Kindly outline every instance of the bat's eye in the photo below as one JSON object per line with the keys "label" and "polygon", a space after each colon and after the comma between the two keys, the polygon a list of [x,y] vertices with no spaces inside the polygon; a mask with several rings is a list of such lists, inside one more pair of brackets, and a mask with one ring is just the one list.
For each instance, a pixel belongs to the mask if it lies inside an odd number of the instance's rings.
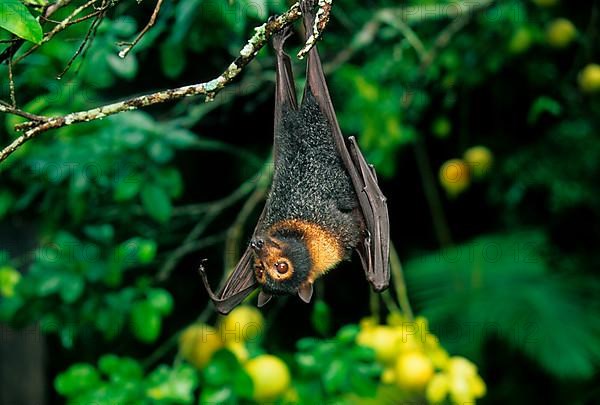
{"label": "bat's eye", "polygon": [[279,262],[275,264],[275,267],[278,273],[283,274],[284,274],[288,271],[289,267],[287,263],[285,262]]}

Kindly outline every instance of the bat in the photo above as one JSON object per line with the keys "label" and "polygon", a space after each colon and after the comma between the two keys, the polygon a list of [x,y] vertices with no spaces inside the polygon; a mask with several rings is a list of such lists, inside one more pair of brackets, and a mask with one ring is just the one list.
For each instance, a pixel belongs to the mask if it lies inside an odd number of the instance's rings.
{"label": "bat", "polygon": [[[307,80],[301,104],[297,103],[290,58],[284,51],[284,44],[292,32],[288,27],[272,36],[272,44],[276,54],[276,80],[273,147],[274,171],[271,189],[248,246],[219,293],[215,294],[210,287],[204,267],[200,265],[200,273],[205,287],[217,310],[225,315],[257,288],[261,288],[258,297],[258,307],[264,306],[274,295],[297,295],[306,303],[311,301],[314,281],[344,261],[350,259],[353,251],[358,252],[367,279],[376,292],[384,291],[389,285],[389,220],[386,199],[380,189],[374,168],[367,163],[354,137],[343,138],[331,100],[316,46],[311,49],[307,58]],[[307,36],[311,32],[315,16],[311,1],[301,1],[301,8]]]}

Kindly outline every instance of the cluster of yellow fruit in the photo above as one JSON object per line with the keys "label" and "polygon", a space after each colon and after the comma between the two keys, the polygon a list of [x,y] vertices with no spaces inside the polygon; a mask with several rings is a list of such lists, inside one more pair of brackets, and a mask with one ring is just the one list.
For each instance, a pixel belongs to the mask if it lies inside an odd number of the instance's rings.
{"label": "cluster of yellow fruit", "polygon": [[[549,23],[546,29],[546,41],[551,47],[562,49],[567,47],[577,38],[577,30],[574,24],[569,20],[565,18],[557,18]],[[591,94],[600,92],[600,65],[595,63],[589,63],[580,71],[578,78],[578,83],[582,92]],[[548,5],[554,5],[555,1],[550,1]],[[545,3],[543,0],[541,3]]]}
{"label": "cluster of yellow fruit", "polygon": [[291,381],[290,372],[287,365],[279,358],[273,355],[263,354],[250,359],[247,347],[247,343],[259,338],[264,327],[264,320],[261,313],[255,307],[241,306],[235,309],[228,315],[220,319],[216,327],[205,324],[194,324],[185,329],[179,337],[179,346],[181,356],[197,368],[202,369],[209,363],[214,353],[224,348],[232,352],[238,359],[252,380],[254,388],[253,395],[257,402],[273,401],[288,391]]}
{"label": "cluster of yellow fruit", "polygon": [[471,182],[471,178],[480,179],[486,176],[492,166],[493,160],[492,152],[484,146],[475,146],[466,150],[462,159],[451,159],[443,163],[439,170],[439,180],[441,185],[446,191],[449,196],[454,197],[458,195],[467,189]]}
{"label": "cluster of yellow fruit", "polygon": [[430,403],[439,403],[448,398],[454,403],[471,403],[485,395],[486,387],[482,379],[477,373],[476,366],[467,359],[457,356],[451,356],[440,346],[438,338],[430,332],[426,319],[418,316],[415,321],[410,321],[398,314],[390,314],[386,325],[377,324],[373,319],[367,318],[361,321],[361,329],[357,337],[357,343],[375,350],[377,361],[383,365],[382,382],[386,384],[394,384],[401,389],[420,395],[424,395]]}

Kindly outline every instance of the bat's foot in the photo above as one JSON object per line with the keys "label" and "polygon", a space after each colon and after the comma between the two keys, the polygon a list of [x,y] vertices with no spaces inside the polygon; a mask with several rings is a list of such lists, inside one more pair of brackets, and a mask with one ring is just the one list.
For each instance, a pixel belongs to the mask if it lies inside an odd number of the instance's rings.
{"label": "bat's foot", "polygon": [[275,32],[272,36],[272,40],[273,48],[278,52],[284,52],[283,48],[287,39],[292,35],[292,27],[288,25],[279,31]]}
{"label": "bat's foot", "polygon": [[315,9],[318,2],[317,0],[300,0],[300,7],[304,20],[304,26],[307,32],[308,36],[309,36],[314,24],[316,13]]}

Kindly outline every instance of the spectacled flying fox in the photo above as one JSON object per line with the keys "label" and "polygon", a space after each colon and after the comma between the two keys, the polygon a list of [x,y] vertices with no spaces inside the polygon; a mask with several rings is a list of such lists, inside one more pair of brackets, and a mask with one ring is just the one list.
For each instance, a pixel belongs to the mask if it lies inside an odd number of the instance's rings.
{"label": "spectacled flying fox", "polygon": [[[307,68],[307,81],[301,105],[297,103],[290,58],[284,51],[284,45],[291,32],[289,27],[273,35],[272,40],[277,59],[274,131],[274,172],[271,188],[249,245],[218,295],[211,290],[204,269],[200,271],[205,286],[217,310],[226,315],[256,288],[261,288],[258,298],[258,307],[267,303],[273,295],[298,295],[305,303],[311,300],[314,281],[344,260],[348,260],[354,250],[358,252],[367,278],[375,291],[383,291],[389,285],[389,221],[386,200],[378,185],[374,168],[366,162],[354,138],[345,139],[341,133],[328,90],[316,46],[308,53]],[[313,1],[301,1],[305,31],[310,35],[315,17]]]}

